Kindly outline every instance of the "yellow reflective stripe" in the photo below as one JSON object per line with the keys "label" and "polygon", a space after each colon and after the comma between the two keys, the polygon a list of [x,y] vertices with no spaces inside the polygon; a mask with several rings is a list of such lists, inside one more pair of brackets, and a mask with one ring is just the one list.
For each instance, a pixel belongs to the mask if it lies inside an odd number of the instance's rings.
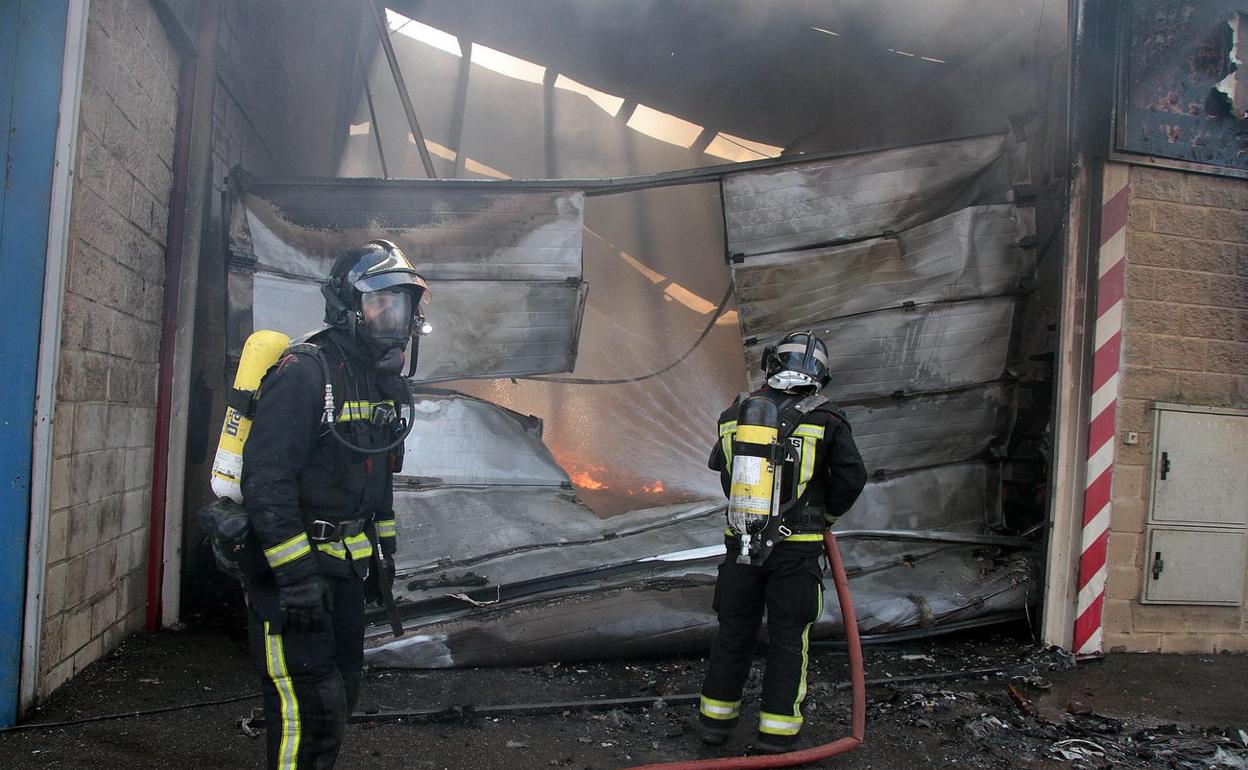
{"label": "yellow reflective stripe", "polygon": [[729,421],[720,426],[719,431],[721,446],[725,458],[726,466],[730,469],[733,455],[732,450],[732,443],[737,425],[737,421]]}
{"label": "yellow reflective stripe", "polygon": [[341,412],[335,422],[344,422],[360,420],[371,420],[374,409],[378,406],[385,405],[394,406],[393,400],[384,400],[379,402],[361,401],[348,401],[343,403]]}
{"label": "yellow reflective stripe", "polygon": [[[801,674],[797,694],[793,706],[793,714],[800,718],[801,713],[800,706],[807,693],[807,674],[809,658],[809,633],[814,623],[813,621],[804,628],[802,636],[802,655]],[[818,585],[817,590],[817,604],[815,620],[821,616],[823,611],[822,585]]]}
{"label": "yellow reflective stripe", "polygon": [[347,550],[341,541],[331,541],[327,542],[318,543],[317,547],[319,551],[332,557],[344,560],[347,558]]}
{"label": "yellow reflective stripe", "polygon": [[797,533],[787,537],[783,542],[811,542],[822,541],[823,537],[822,533]]}
{"label": "yellow reflective stripe", "polygon": [[366,420],[371,417],[372,405],[370,401],[348,401],[343,403],[341,411],[337,418],[336,422],[344,422],[358,420]]}
{"label": "yellow reflective stripe", "polygon": [[366,533],[359,534],[346,538],[343,541],[353,561],[357,561],[369,558],[373,552],[373,546]]}
{"label": "yellow reflective stripe", "polygon": [[277,691],[279,699],[279,716],[281,724],[281,738],[279,746],[278,769],[283,770],[296,770],[301,728],[298,700],[288,671],[280,634],[270,634],[270,623],[264,622],[264,628],[266,651],[266,670]]}
{"label": "yellow reflective stripe", "polygon": [[346,538],[341,541],[333,541],[318,543],[317,548],[323,553],[334,558],[346,560],[349,555],[353,562],[370,558],[373,552],[373,546],[366,533],[362,533]]}
{"label": "yellow reflective stripe", "polygon": [[817,447],[817,439],[806,436],[802,437],[801,460],[797,490],[799,498],[804,492],[814,473],[814,465]]}
{"label": "yellow reflective stripe", "polygon": [[826,429],[825,426],[806,424],[800,424],[794,430],[791,435],[801,437],[820,439],[824,438]]}
{"label": "yellow reflective stripe", "polygon": [[803,494],[814,473],[814,465],[817,446],[817,442],[825,436],[826,426],[808,424],[799,424],[790,435],[801,438],[801,454],[797,490],[797,496]]}
{"label": "yellow reflective stripe", "polygon": [[789,736],[796,735],[800,732],[804,719],[800,716],[794,717],[764,712],[760,712],[759,732],[768,734]]}
{"label": "yellow reflective stripe", "polygon": [[375,523],[377,535],[380,537],[396,537],[396,522],[392,519],[387,520],[377,520]]}
{"label": "yellow reflective stripe", "polygon": [[264,554],[271,568],[276,569],[310,553],[311,546],[305,533],[299,534],[279,544],[264,550]]}
{"label": "yellow reflective stripe", "polygon": [[731,702],[718,700],[702,695],[700,699],[699,708],[700,713],[711,719],[726,720],[736,719],[739,714],[740,700]]}

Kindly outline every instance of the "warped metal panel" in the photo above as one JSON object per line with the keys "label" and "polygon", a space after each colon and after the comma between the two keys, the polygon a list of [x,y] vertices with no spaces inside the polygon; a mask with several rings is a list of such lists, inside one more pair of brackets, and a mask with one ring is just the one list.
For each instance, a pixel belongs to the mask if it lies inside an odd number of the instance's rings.
{"label": "warped metal panel", "polygon": [[[600,519],[568,490],[537,486],[499,486],[464,488],[416,488],[401,484],[395,489],[394,501],[400,549],[396,558],[400,573],[408,577],[443,570],[454,564],[480,565],[493,561],[508,565],[498,571],[497,582],[502,583],[524,577],[654,555],[662,552],[723,542],[722,500],[641,510],[624,517]],[[578,551],[595,543],[607,543],[602,553],[581,558]],[[644,535],[653,530],[661,530],[662,534]]]}
{"label": "warped metal panel", "polygon": [[897,149],[779,168],[731,174],[723,182],[727,249],[730,254],[747,256],[863,239],[904,230],[968,206],[1007,202],[1010,185],[1005,136],[995,135]]}
{"label": "warped metal panel", "polygon": [[999,470],[996,463],[968,462],[912,471],[881,480],[870,481],[854,505],[836,524],[834,531],[896,529],[976,532],[983,530],[985,518],[995,518],[995,512],[1000,509]]}
{"label": "warped metal panel", "polygon": [[1006,442],[1013,417],[1012,391],[1001,382],[948,393],[921,395],[909,398],[848,407],[846,413],[853,430],[854,437],[869,473],[889,473],[973,459]]}
{"label": "warped metal panel", "polygon": [[[628,516],[600,520],[568,493],[551,488],[504,486],[464,489],[400,487],[394,494],[399,537],[397,594],[407,601],[426,600],[464,585],[496,586],[577,570],[596,571],[599,567],[723,544],[723,499],[645,510]],[[986,518],[999,510],[996,464],[963,463],[870,481],[854,507],[839,522],[836,529],[920,529],[969,532],[980,531]],[[876,540],[855,564],[868,568],[891,550]],[[899,551],[915,552],[916,543],[897,544]],[[847,542],[843,549],[861,550]]]}
{"label": "warped metal panel", "polygon": [[427,279],[558,280],[580,277],[584,196],[580,191],[502,191],[375,180],[342,180],[331,183],[254,184],[245,200],[252,252],[258,269],[313,278],[326,275],[332,262],[344,249],[380,236],[396,242],[419,267]]}
{"label": "warped metal panel", "polygon": [[907,302],[918,304],[1000,295],[1017,290],[1033,269],[1029,252],[1017,246],[1021,236],[1013,205],[968,207],[895,236],[835,247],[747,257],[731,266],[744,336],[775,336],[832,318],[900,306]]}
{"label": "warped metal panel", "polygon": [[[883,395],[951,389],[998,379],[1005,370],[1014,310],[1014,297],[1000,297],[981,300],[938,304],[886,311],[836,320],[815,327],[830,349],[829,367],[834,376],[824,393],[834,400],[848,400]],[[761,384],[760,362],[763,348],[770,340],[754,340],[745,346],[752,387]]]}
{"label": "warped metal panel", "polygon": [[295,336],[320,328],[323,303],[319,288],[338,254],[380,236],[396,242],[414,261],[432,288],[430,319],[436,333],[422,341],[416,380],[431,380],[467,377],[499,377],[568,372],[574,369],[587,288],[583,281],[581,246],[584,195],[568,191],[487,191],[478,187],[433,186],[366,180],[341,180],[330,182],[253,185],[237,204],[231,218],[228,350],[236,355],[251,330],[269,327]]}
{"label": "warped metal panel", "polygon": [[448,379],[466,375],[501,377],[550,372],[570,372],[575,364],[580,328],[588,286],[580,282],[516,281],[456,281],[439,281],[432,289],[439,304],[430,314],[438,325],[434,334],[422,340],[416,380]]}
{"label": "warped metal panel", "polygon": [[[402,476],[415,479],[421,484],[462,485],[510,484],[560,487],[569,483],[568,477],[542,442],[542,424],[540,419],[470,397],[456,394],[436,395],[416,394],[412,430],[405,442],[405,456],[410,459]],[[515,451],[523,445],[527,451]]]}
{"label": "warped metal panel", "polygon": [[[705,652],[718,626],[711,606],[716,565],[722,555],[685,562],[651,562],[629,578],[517,601],[464,606],[462,611],[421,624],[407,624],[408,633],[396,640],[376,626],[366,631],[365,660],[371,667],[441,668],[461,666],[528,665],[552,660],[571,661]],[[866,571],[847,563],[860,632],[870,635],[925,628],[1008,611],[1018,612],[1039,594],[1033,585],[1039,569],[1037,555],[1020,551],[998,559],[983,559],[981,547],[954,545],[892,558]],[[834,591],[824,594],[824,609],[812,632],[812,639],[841,638],[844,632]]]}
{"label": "warped metal panel", "polygon": [[[577,339],[587,286],[579,283],[524,281],[441,281],[432,287],[437,304],[431,314],[437,333],[422,339],[416,379],[423,381],[471,376],[507,376],[569,371],[575,361]],[[320,328],[324,308],[319,283],[286,278],[258,272],[253,277],[252,329],[271,329],[295,336]]]}

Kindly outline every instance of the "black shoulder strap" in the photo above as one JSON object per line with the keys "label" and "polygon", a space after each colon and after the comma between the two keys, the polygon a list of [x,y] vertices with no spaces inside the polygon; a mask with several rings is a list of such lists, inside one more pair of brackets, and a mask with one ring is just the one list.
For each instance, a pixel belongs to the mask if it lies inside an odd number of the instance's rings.
{"label": "black shoulder strap", "polygon": [[779,438],[787,438],[797,426],[805,415],[815,410],[830,404],[829,400],[823,395],[816,393],[798,400],[784,407],[780,413],[781,423],[787,426]]}
{"label": "black shoulder strap", "polygon": [[314,343],[306,342],[294,342],[285,349],[282,358],[289,354],[299,354],[308,355],[320,359],[322,355],[320,347]]}

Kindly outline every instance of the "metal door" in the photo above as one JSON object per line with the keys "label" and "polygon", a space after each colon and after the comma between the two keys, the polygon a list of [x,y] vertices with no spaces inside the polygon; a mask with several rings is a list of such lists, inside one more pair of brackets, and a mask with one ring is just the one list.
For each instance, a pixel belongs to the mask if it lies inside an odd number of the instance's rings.
{"label": "metal door", "polygon": [[0,551],[0,725],[11,725],[15,720],[18,697],[29,523],[34,403],[55,142],[58,116],[68,0],[16,0],[0,4],[0,128],[3,132],[5,156],[4,184],[0,188],[0,310],[0,361],[4,361],[4,396],[0,401],[0,466],[6,474],[0,486],[0,515],[4,541]]}
{"label": "metal door", "polygon": [[1151,517],[1149,521],[1159,524],[1178,524],[1196,526],[1243,526],[1248,524],[1248,474],[1245,470],[1245,460],[1248,456],[1248,416],[1233,411],[1175,405],[1157,404],[1156,411]]}

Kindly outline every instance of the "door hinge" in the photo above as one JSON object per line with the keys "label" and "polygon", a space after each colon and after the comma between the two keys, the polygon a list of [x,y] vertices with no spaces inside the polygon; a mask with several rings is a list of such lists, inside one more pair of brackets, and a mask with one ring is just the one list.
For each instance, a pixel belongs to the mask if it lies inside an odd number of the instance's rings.
{"label": "door hinge", "polygon": [[1158,580],[1164,568],[1164,564],[1161,552],[1155,552],[1152,568],[1152,576],[1154,580]]}

